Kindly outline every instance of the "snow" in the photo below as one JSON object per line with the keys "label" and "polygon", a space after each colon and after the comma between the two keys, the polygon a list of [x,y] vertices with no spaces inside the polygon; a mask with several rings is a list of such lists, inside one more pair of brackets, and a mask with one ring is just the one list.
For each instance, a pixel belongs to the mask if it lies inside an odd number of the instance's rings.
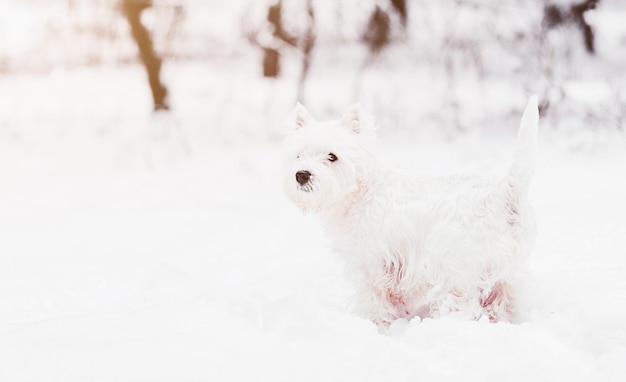
{"label": "snow", "polygon": [[[520,308],[520,322],[495,324],[447,318],[395,323],[385,334],[351,311],[352,287],[343,279],[341,261],[330,249],[315,217],[301,215],[281,193],[280,137],[295,98],[300,58],[286,54],[283,77],[273,82],[259,77],[260,53],[250,49],[206,60],[165,59],[163,77],[170,90],[172,112],[152,114],[145,74],[139,64],[58,65],[56,60],[39,62],[47,71],[14,70],[29,51],[27,35],[0,41],[7,53],[0,65],[0,121],[0,381],[382,381],[554,381],[622,381],[626,372],[626,203],[626,139],[623,122],[623,58],[608,46],[599,45],[602,60],[595,62],[578,57],[581,74],[564,80],[565,95],[542,124],[537,173],[530,193],[538,218],[539,235],[529,262]],[[356,73],[365,51],[353,45],[319,45],[306,87],[307,106],[316,117],[333,117],[357,97],[378,118],[385,159],[397,166],[427,174],[481,173],[496,176],[504,174],[510,160],[519,116],[532,87],[520,86],[519,77],[477,76],[472,68],[458,71],[454,85],[458,110],[448,102],[447,73],[410,53],[412,43],[392,49],[376,66]],[[600,42],[620,45],[620,19],[598,11],[595,18],[614,21],[602,25],[611,37]],[[24,7],[8,3],[0,6],[4,17],[17,8],[19,18],[30,15]],[[23,28],[14,22],[0,32]],[[435,18],[442,16],[434,5],[429,10]],[[592,75],[595,68],[609,68],[601,75]],[[125,47],[110,54],[127,54]],[[185,25],[183,34],[196,30]]]}
{"label": "snow", "polygon": [[[210,107],[202,118],[202,106],[192,103],[173,115],[149,115],[149,104],[142,97],[140,68],[92,68],[46,75],[16,75],[0,80],[3,89],[11,89],[2,100],[2,149],[0,153],[0,222],[2,263],[0,279],[0,381],[49,381],[342,380],[595,380],[618,381],[626,372],[626,238],[624,234],[626,154],[622,145],[586,145],[574,152],[557,131],[543,131],[538,173],[531,192],[540,224],[538,241],[530,261],[520,324],[468,322],[448,318],[394,324],[389,333],[379,333],[373,324],[354,315],[350,308],[351,289],[342,277],[340,260],[330,251],[315,218],[300,215],[280,191],[279,148],[276,139],[238,138],[240,145],[228,144],[221,127],[205,125],[213,118]],[[425,173],[485,172],[496,176],[504,171],[514,139],[513,132],[505,137],[464,136],[453,141],[401,142],[390,137],[384,142],[391,163]],[[174,94],[195,94],[201,86],[185,80],[184,73],[200,73],[197,65],[181,65],[181,70],[169,72]],[[203,86],[219,80],[206,71]],[[130,89],[122,93],[112,89],[123,83]],[[88,77],[93,88],[84,87]]]}

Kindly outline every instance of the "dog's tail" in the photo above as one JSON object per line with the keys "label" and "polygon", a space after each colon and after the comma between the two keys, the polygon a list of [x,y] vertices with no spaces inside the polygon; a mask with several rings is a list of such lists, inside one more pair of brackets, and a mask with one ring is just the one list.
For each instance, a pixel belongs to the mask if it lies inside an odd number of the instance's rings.
{"label": "dog's tail", "polygon": [[507,191],[513,195],[521,196],[527,193],[534,171],[535,158],[537,149],[537,135],[539,115],[538,108],[538,99],[536,95],[530,97],[522,117],[517,137],[514,159],[506,178],[506,185]]}

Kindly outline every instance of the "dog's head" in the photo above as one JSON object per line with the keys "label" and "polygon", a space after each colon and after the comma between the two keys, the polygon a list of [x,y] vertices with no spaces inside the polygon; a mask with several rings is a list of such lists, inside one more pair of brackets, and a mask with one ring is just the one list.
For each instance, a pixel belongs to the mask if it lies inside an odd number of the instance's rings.
{"label": "dog's head", "polygon": [[372,180],[377,164],[374,152],[375,126],[373,117],[365,113],[358,103],[348,108],[340,119],[320,122],[313,119],[302,105],[298,104],[295,111],[295,117],[292,123],[292,131],[285,141],[285,171],[284,186],[287,196],[304,212],[320,212],[338,207],[354,198]]}

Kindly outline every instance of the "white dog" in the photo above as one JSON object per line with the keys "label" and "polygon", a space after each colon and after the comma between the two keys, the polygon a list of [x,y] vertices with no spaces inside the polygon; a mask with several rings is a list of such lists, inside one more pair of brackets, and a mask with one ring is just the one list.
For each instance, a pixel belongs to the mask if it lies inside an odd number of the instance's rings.
{"label": "white dog", "polygon": [[492,322],[515,319],[515,290],[523,264],[534,238],[534,217],[526,197],[533,169],[538,121],[537,97],[532,96],[522,118],[513,163],[506,176],[496,181],[467,176],[434,178],[407,175],[385,169],[377,157],[374,120],[357,105],[350,107],[339,120],[321,122],[314,120],[300,103],[296,106],[295,130],[286,140],[287,169],[284,184],[287,195],[303,211],[319,214],[325,222],[332,241],[337,251],[345,257],[347,274],[356,288],[355,304],[360,314],[380,325],[387,325],[399,318],[436,317],[453,312],[475,320],[486,315]]}

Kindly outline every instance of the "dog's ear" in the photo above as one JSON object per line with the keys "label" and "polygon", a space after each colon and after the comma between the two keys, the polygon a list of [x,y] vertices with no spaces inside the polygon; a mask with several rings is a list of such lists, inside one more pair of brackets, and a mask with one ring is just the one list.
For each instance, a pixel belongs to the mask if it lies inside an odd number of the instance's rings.
{"label": "dog's ear", "polygon": [[295,120],[294,129],[297,130],[301,129],[301,128],[306,126],[312,119],[305,107],[301,104],[302,103],[297,102],[294,112],[295,116]]}
{"label": "dog's ear", "polygon": [[368,114],[359,103],[357,103],[347,108],[342,117],[342,123],[347,127],[357,134],[361,134],[365,132],[371,132],[375,130],[375,124],[374,117]]}

